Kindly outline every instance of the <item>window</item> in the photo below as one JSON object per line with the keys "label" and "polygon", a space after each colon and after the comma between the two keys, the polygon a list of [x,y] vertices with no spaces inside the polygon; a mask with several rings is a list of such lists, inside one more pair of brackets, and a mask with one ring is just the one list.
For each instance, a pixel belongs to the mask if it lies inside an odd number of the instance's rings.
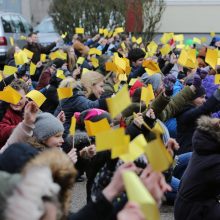
{"label": "window", "polygon": [[12,17],[11,15],[12,23],[14,27],[16,33],[25,33],[25,29],[23,23],[21,21],[20,17],[16,15],[12,15]]}
{"label": "window", "polygon": [[25,33],[30,33],[31,26],[30,25],[23,17],[20,17],[20,18],[25,30]]}
{"label": "window", "polygon": [[5,33],[15,33],[15,30],[12,25],[10,15],[4,15],[1,17],[3,28]]}

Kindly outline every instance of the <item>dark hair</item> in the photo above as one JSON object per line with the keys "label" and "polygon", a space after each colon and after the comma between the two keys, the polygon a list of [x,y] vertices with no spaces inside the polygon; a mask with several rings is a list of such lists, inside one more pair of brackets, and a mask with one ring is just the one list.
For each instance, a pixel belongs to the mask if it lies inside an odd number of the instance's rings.
{"label": "dark hair", "polygon": [[132,62],[136,62],[138,59],[143,58],[144,58],[146,54],[142,49],[138,48],[133,48],[135,49],[131,49],[128,54],[128,59]]}
{"label": "dark hair", "polygon": [[38,32],[32,32],[28,34],[28,37],[32,37],[32,35],[37,35]]}

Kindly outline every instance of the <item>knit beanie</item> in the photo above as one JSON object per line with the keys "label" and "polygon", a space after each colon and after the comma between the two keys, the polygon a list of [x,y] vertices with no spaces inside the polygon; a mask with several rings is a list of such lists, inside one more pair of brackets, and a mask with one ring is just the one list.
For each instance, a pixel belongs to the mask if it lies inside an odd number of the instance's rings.
{"label": "knit beanie", "polygon": [[202,96],[206,94],[205,88],[202,86],[198,88],[197,87],[196,92],[194,96],[194,100],[195,99]]}
{"label": "knit beanie", "polygon": [[41,142],[42,141],[47,139],[55,135],[60,132],[63,132],[64,130],[63,123],[62,125],[61,121],[51,114],[49,113],[43,112],[45,113],[41,113],[37,116],[35,124],[35,127],[33,131],[33,135],[37,138],[37,140]]}
{"label": "knit beanie", "polygon": [[32,146],[28,144],[24,143],[16,143],[11,145],[1,154],[0,155],[0,170],[5,171],[9,173],[19,173],[24,166],[29,160],[33,158],[38,154],[38,150]]}

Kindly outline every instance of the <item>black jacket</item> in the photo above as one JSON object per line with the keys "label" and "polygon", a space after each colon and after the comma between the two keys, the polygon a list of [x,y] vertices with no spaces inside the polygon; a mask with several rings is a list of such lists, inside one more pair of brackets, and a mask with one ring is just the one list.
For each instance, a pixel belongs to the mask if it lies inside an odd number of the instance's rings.
{"label": "black jacket", "polygon": [[194,134],[193,139],[193,146],[194,150],[191,158],[187,168],[181,180],[178,195],[175,204],[175,209],[174,211],[176,220],[210,220],[215,220],[220,219],[220,204],[217,198],[220,194],[220,135],[220,129],[219,124],[216,128],[213,122],[219,119],[212,119],[206,116],[202,116],[199,120],[197,129]]}
{"label": "black jacket", "polygon": [[32,58],[32,62],[36,64],[39,60],[40,62],[40,55],[43,54],[49,54],[52,49],[56,46],[56,43],[55,42],[45,47],[38,43],[29,44],[31,43],[29,43],[23,47],[33,52],[34,53]]}
{"label": "black jacket", "polygon": [[203,115],[208,115],[213,112],[218,111],[220,106],[219,105],[220,101],[219,97],[220,93],[220,90],[217,90],[214,95],[207,100],[202,106],[196,107],[190,104],[187,106],[185,108],[181,114],[177,116],[177,141],[180,145],[180,149],[178,150],[178,154],[180,154],[192,151],[192,140],[193,134],[196,128],[196,122],[199,117]]}
{"label": "black jacket", "polygon": [[61,100],[60,103],[55,112],[56,117],[62,109],[63,110],[65,114],[66,118],[66,120],[64,124],[64,129],[65,129],[64,133],[66,136],[69,132],[69,130],[71,123],[71,119],[73,116],[75,112],[81,112],[88,109],[93,108],[99,108],[105,110],[107,110],[107,107],[105,99],[98,99],[94,101],[90,100],[83,94],[84,93],[77,88],[73,90],[73,96],[69,98]]}

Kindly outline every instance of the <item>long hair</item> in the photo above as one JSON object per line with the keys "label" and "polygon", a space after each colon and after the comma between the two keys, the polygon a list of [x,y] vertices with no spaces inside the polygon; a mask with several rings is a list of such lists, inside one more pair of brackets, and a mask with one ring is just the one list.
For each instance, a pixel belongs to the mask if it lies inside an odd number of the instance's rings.
{"label": "long hair", "polygon": [[90,71],[82,75],[81,79],[81,83],[83,87],[84,88],[86,93],[85,95],[88,97],[91,95],[92,95],[92,87],[98,83],[103,82],[104,80],[104,76],[101,74],[97,72],[93,71]]}

